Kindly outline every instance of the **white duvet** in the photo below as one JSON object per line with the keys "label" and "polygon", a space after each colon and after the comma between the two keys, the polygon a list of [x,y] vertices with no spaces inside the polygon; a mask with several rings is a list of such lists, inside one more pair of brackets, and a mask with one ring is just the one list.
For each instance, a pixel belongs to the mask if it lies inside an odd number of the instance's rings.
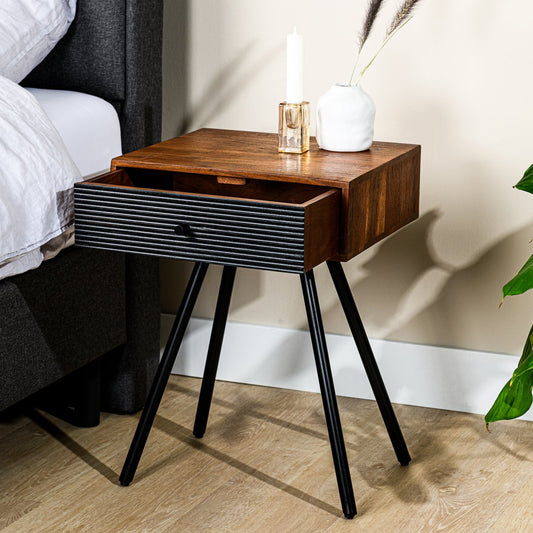
{"label": "white duvet", "polygon": [[36,267],[46,258],[55,254],[72,237],[73,215],[73,184],[82,179],[79,171],[69,154],[60,136],[33,96],[27,90],[0,75],[0,279]]}

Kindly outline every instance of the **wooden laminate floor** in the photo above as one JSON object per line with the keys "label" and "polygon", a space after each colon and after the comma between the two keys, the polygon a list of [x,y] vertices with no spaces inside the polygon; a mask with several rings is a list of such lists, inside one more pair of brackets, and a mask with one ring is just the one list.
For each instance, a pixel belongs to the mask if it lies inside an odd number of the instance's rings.
{"label": "wooden laminate floor", "polygon": [[99,427],[87,429],[75,428],[40,412],[0,422],[0,529],[2,533],[41,532],[275,532],[484,532],[533,532],[533,424],[519,421],[493,425],[492,434],[486,433],[481,416],[397,405],[396,411],[414,461],[407,467],[398,466],[374,401],[338,398],[359,515],[352,521],[342,518],[320,397],[316,394],[217,382],[208,429],[202,441],[194,439],[191,432],[200,380],[173,376],[168,386],[134,482],[128,487],[118,486],[118,475],[139,416],[104,415]]}

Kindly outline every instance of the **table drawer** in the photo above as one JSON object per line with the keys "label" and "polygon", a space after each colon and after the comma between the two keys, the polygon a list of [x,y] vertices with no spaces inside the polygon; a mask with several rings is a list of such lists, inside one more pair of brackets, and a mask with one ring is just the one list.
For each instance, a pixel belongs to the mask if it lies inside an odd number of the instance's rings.
{"label": "table drawer", "polygon": [[338,253],[339,192],[335,189],[305,185],[254,181],[245,185],[232,185],[232,179],[218,184],[216,176],[200,176],[159,171],[144,171],[136,169],[121,169],[75,185],[75,233],[77,246],[97,248],[228,265],[292,272],[304,272]]}

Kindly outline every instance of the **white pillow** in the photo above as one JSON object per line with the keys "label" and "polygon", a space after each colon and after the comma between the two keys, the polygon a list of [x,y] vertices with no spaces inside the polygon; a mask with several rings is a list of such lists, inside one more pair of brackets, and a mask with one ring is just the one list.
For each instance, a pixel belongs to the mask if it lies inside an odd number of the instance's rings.
{"label": "white pillow", "polygon": [[26,77],[48,54],[65,34],[74,17],[76,10],[76,0],[0,0],[0,75],[4,76],[17,83]]}
{"label": "white pillow", "polygon": [[[25,89],[0,75],[0,268],[0,277],[22,271],[20,262],[15,269],[12,261],[25,257],[24,269],[37,267],[44,257],[42,246],[63,234],[73,223],[73,183],[82,179],[79,171],[69,155],[60,136],[34,97]],[[37,260],[29,266],[28,258],[34,256]]]}

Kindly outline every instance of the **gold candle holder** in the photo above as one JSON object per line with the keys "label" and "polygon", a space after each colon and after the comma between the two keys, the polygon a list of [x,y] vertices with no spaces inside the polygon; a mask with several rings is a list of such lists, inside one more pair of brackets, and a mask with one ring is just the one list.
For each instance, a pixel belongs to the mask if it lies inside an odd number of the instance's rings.
{"label": "gold candle holder", "polygon": [[300,103],[291,103],[283,102],[279,104],[279,143],[278,152],[300,154],[309,150],[309,102],[305,101]]}

